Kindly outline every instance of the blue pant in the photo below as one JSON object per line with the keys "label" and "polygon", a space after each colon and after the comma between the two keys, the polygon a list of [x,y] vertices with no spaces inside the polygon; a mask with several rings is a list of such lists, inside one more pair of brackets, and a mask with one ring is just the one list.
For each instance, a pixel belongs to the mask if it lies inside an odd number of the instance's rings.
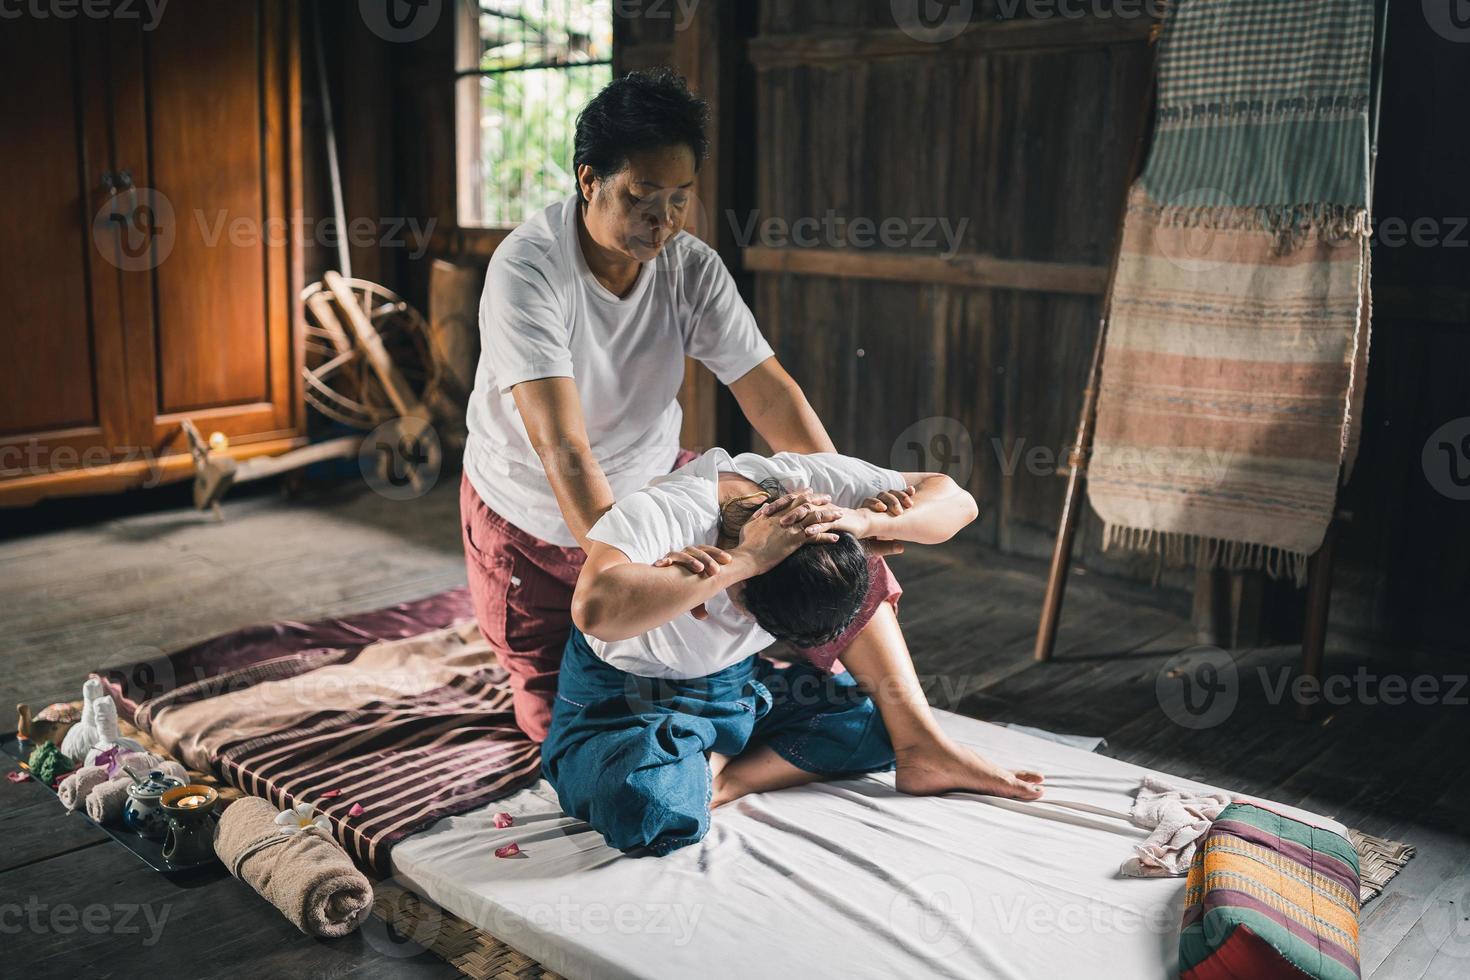
{"label": "blue pant", "polygon": [[557,792],[563,811],[597,828],[609,845],[624,851],[646,848],[658,855],[700,840],[708,830],[711,781],[706,752],[736,756],[752,742],[763,741],[796,767],[825,776],[881,771],[894,767],[894,752],[875,705],[847,674],[829,675],[803,663],[781,669],[757,656],[706,677],[684,680],[639,677],[609,666],[590,650],[582,633],[574,628],[564,652],[549,735],[542,747],[543,773]]}

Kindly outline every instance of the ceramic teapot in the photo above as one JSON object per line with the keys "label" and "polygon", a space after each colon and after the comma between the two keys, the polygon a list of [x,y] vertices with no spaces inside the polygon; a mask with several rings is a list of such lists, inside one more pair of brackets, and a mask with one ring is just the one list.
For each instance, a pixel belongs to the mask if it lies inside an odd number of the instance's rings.
{"label": "ceramic teapot", "polygon": [[128,787],[128,799],[124,805],[123,816],[124,826],[147,838],[162,842],[168,830],[168,820],[158,801],[162,794],[171,789],[185,785],[182,780],[167,775],[159,770],[152,770],[147,774],[147,778]]}

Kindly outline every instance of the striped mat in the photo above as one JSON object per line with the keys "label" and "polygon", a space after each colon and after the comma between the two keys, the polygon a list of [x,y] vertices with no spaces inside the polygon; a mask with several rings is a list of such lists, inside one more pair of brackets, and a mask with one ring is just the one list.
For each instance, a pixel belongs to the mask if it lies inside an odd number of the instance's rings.
{"label": "striped mat", "polygon": [[1203,566],[1258,570],[1303,581],[1307,557],[1319,548],[1356,448],[1369,340],[1368,263],[1368,100],[1374,17],[1373,0],[1177,0],[1167,6],[1158,44],[1158,105],[1150,154],[1129,195],[1112,295],[1089,480],[1090,501],[1105,524],[1105,546],[1121,546]]}
{"label": "striped mat", "polygon": [[[215,773],[247,794],[263,797],[283,808],[307,801],[330,819],[335,836],[362,867],[383,876],[390,873],[389,853],[396,842],[444,817],[479,808],[534,781],[539,776],[539,749],[515,725],[507,676],[480,634],[461,590],[356,617],[313,624],[276,624],[239,631],[173,655],[159,672],[184,681],[135,704],[131,719],[167,752],[193,770]],[[127,695],[126,672],[99,671],[111,690]]]}

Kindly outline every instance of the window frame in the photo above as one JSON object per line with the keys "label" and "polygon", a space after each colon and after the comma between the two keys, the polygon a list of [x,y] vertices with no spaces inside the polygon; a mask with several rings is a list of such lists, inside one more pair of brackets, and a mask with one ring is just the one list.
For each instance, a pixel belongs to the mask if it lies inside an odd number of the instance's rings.
{"label": "window frame", "polygon": [[479,69],[481,37],[479,31],[480,0],[454,0],[454,34],[452,76],[455,122],[455,226],[467,234],[482,233],[496,244],[520,223],[487,222],[472,212],[478,210],[483,190],[479,170],[482,150],[479,87],[475,85],[473,98],[465,97],[464,92],[471,89],[465,80],[529,70],[575,68],[607,64],[616,74],[615,59],[611,50],[607,58],[563,63],[545,62],[498,69]]}

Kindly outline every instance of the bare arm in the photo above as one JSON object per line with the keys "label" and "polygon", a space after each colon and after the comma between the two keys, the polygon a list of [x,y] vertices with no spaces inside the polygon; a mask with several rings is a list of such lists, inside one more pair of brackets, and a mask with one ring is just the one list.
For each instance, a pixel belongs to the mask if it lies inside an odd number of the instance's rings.
{"label": "bare arm", "polygon": [[632,562],[623,551],[601,542],[591,541],[587,560],[580,573],[572,601],[572,620],[582,632],[605,641],[627,639],[658,627],[691,610],[735,584],[770,570],[800,547],[814,540],[837,540],[831,534],[818,539],[806,533],[805,525],[818,517],[809,510],[802,519],[785,522],[786,512],[810,498],[804,494],[795,494],[781,504],[773,502],[756,511],[742,528],[740,543],[728,552],[727,563],[713,563],[706,573],[693,573],[677,564],[642,564]]}
{"label": "bare arm", "polygon": [[590,551],[586,533],[615,502],[611,488],[590,447],[581,402],[573,378],[555,377],[515,384],[511,391],[533,447],[540,458],[566,524],[581,547]]}
{"label": "bare arm", "polygon": [[938,544],[949,539],[978,516],[978,508],[972,496],[946,475],[937,473],[907,473],[903,476],[913,489],[906,496],[905,505],[895,506],[893,493],[886,493],[854,509],[828,507],[819,509],[820,520],[807,526],[808,533],[847,531],[859,538],[877,538],[923,544]]}
{"label": "bare arm", "polygon": [[762,362],[729,386],[747,420],[775,452],[795,452],[800,453],[835,452],[835,448],[823,425],[798,385],[773,356]]}

